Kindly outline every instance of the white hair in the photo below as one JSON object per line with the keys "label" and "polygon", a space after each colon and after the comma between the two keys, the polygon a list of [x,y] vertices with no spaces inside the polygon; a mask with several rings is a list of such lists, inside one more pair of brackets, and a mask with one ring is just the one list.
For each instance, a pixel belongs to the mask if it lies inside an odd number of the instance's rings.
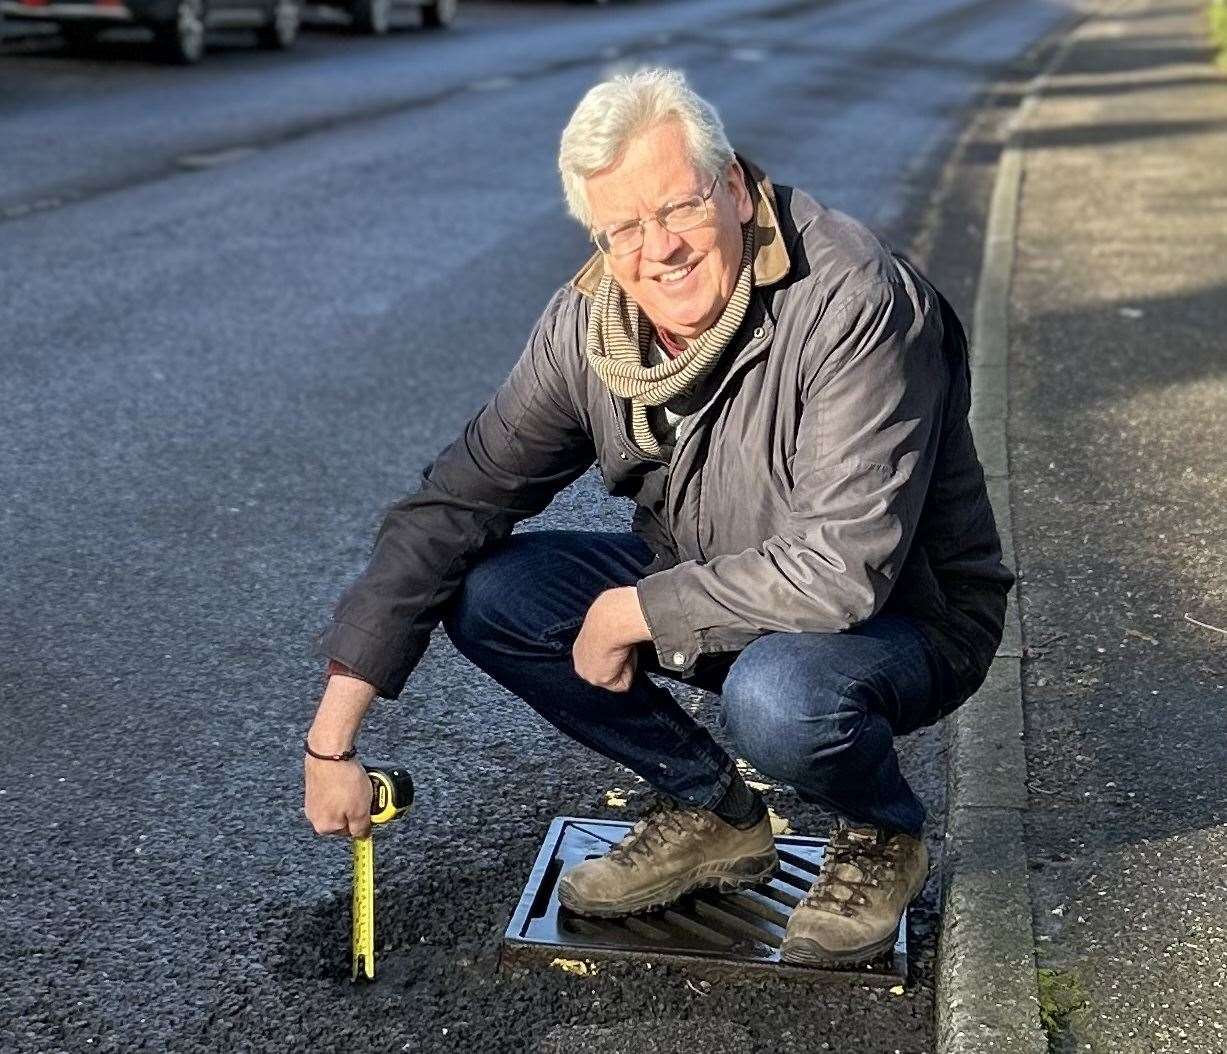
{"label": "white hair", "polygon": [[579,102],[562,134],[558,161],[568,212],[586,228],[592,224],[585,189],[585,180],[618,162],[634,137],[653,126],[673,119],[679,122],[686,142],[689,161],[705,181],[716,179],[734,159],[734,153],[715,108],[689,88],[682,72],[663,68],[648,68],[612,77],[592,87]]}

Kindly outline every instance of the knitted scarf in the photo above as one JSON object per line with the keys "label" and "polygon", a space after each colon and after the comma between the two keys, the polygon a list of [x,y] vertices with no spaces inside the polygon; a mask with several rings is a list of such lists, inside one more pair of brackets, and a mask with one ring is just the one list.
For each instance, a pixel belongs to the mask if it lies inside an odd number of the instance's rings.
{"label": "knitted scarf", "polygon": [[683,354],[654,366],[645,366],[652,328],[641,316],[639,308],[607,270],[598,287],[587,331],[586,358],[615,395],[631,399],[633,439],[648,454],[659,457],[662,451],[648,424],[646,406],[659,406],[687,389],[712,368],[744,319],[753,285],[754,223],[744,227],[742,257],[737,282],[728,303],[712,327],[690,342]]}

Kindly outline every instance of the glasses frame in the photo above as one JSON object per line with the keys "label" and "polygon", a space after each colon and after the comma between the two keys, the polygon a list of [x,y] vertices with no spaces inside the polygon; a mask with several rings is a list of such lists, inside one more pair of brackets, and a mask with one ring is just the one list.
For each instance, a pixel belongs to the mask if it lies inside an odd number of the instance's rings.
{"label": "glasses frame", "polygon": [[[710,217],[710,203],[720,179],[718,174],[705,194],[693,195],[680,201],[667,204],[645,218],[628,221],[610,228],[598,229],[590,229],[590,238],[599,250],[608,255],[618,257],[628,256],[642,249],[647,223],[654,221],[668,231],[666,222],[670,214],[679,209],[692,206],[696,201],[701,203],[704,210],[702,219],[692,225],[671,233],[683,233],[701,226]],[[614,252],[611,246],[610,235],[629,230],[638,226],[640,236],[638,244],[634,248],[619,252]]]}

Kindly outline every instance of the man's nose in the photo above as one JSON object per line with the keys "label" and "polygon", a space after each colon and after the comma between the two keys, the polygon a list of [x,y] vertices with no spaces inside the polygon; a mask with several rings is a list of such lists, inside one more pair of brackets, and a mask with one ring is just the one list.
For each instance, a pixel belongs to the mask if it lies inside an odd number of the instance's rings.
{"label": "man's nose", "polygon": [[664,262],[677,251],[683,240],[679,235],[670,231],[654,218],[644,224],[643,235],[644,241],[641,253],[644,258],[657,262]]}

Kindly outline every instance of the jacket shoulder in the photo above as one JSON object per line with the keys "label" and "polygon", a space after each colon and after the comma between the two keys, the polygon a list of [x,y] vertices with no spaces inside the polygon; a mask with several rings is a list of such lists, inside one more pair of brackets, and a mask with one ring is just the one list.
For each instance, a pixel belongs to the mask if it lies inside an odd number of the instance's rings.
{"label": "jacket shoulder", "polygon": [[777,187],[782,214],[786,216],[793,268],[788,285],[788,292],[802,297],[821,313],[838,306],[860,293],[869,295],[874,288],[887,293],[885,287],[905,285],[891,247],[862,222],[836,209],[828,208],[803,191],[790,187]]}
{"label": "jacket shoulder", "polygon": [[565,346],[568,337],[580,326],[586,332],[588,310],[585,297],[568,282],[556,289],[547,302],[538,322],[538,327],[548,336],[552,343],[558,344],[560,339]]}

